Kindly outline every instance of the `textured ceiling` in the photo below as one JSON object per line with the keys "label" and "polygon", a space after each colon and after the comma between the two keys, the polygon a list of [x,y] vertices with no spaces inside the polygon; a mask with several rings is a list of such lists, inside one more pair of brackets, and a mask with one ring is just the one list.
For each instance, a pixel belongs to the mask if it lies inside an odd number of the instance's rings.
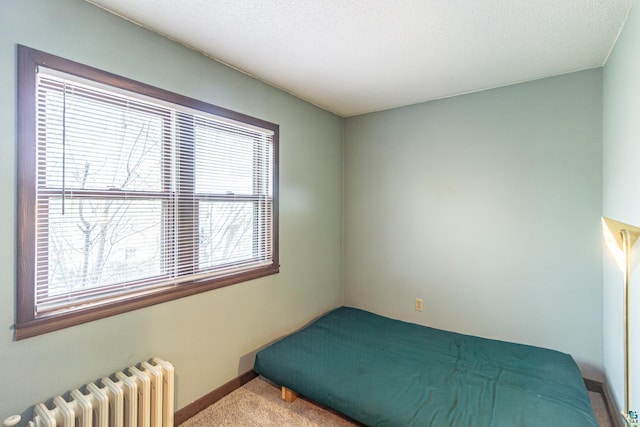
{"label": "textured ceiling", "polygon": [[179,0],[88,0],[97,5],[221,61],[257,78],[344,117],[401,106],[602,66],[605,62],[635,0]]}

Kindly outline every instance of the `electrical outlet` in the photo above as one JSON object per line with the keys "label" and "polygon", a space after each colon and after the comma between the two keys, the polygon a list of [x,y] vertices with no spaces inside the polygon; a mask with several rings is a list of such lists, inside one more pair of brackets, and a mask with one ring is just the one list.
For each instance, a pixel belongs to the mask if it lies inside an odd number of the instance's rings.
{"label": "electrical outlet", "polygon": [[415,310],[420,312],[423,311],[423,300],[420,298],[416,298],[415,301]]}

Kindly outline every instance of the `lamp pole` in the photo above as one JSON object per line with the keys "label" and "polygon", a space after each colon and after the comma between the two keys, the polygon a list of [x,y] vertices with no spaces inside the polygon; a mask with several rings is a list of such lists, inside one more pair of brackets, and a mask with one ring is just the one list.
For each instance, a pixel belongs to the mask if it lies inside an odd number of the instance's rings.
{"label": "lamp pole", "polygon": [[624,256],[625,267],[624,270],[624,313],[623,317],[624,325],[624,331],[625,361],[624,365],[625,375],[625,410],[623,415],[628,426],[638,426],[638,414],[634,411],[630,409],[631,399],[631,395],[630,344],[630,327],[629,323],[630,301],[630,273],[631,263],[630,257],[631,243],[629,231],[623,228],[620,232]]}

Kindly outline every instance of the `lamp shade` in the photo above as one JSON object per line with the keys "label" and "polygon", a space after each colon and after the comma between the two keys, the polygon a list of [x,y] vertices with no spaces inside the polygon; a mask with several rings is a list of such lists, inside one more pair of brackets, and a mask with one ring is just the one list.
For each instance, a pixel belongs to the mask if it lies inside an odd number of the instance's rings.
{"label": "lamp shade", "polygon": [[604,217],[602,217],[602,222],[605,239],[608,248],[612,254],[622,272],[628,267],[625,264],[625,256],[622,238],[623,231],[625,231],[629,239],[629,248],[633,247],[640,236],[640,228],[624,223]]}

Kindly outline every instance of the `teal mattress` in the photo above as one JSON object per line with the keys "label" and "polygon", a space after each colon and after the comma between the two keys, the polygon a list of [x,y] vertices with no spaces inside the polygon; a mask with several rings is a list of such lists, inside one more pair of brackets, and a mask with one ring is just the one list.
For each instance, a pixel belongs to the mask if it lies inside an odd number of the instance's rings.
{"label": "teal mattress", "polygon": [[276,383],[369,426],[504,427],[569,427],[598,426],[580,371],[571,356],[557,351],[454,333],[391,319],[353,308],[342,307],[330,312],[303,329],[278,341],[257,353],[254,368],[257,373]]}

